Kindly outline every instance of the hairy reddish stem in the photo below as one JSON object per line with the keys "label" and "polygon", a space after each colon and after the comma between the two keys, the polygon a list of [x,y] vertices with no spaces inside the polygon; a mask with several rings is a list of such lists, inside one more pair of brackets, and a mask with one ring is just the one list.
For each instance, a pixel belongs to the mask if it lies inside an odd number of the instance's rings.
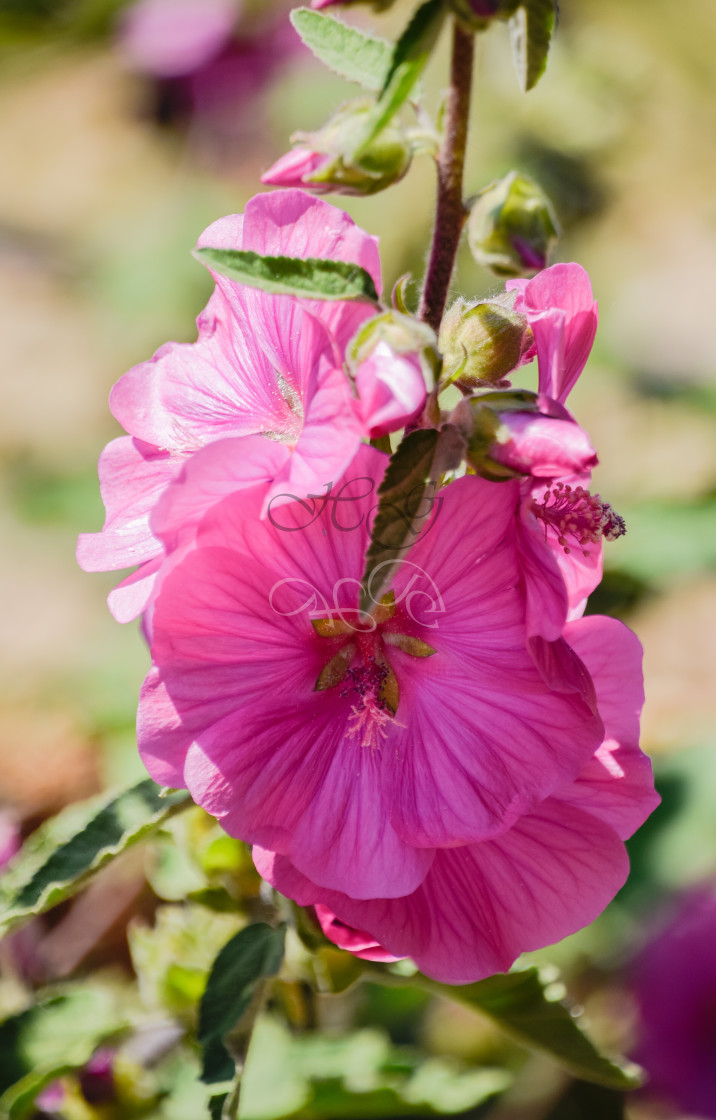
{"label": "hairy reddish stem", "polygon": [[474,35],[454,19],[450,85],[445,112],[445,132],[437,162],[438,180],[436,217],[430,256],[418,316],[437,332],[442,318],[466,213],[463,201],[463,175],[466,149],[474,54]]}

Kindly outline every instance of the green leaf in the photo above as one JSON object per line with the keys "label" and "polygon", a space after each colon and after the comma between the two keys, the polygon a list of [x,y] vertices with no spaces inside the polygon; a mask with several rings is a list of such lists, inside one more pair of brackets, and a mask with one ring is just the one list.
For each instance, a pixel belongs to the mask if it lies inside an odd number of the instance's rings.
{"label": "green leaf", "polygon": [[262,256],[252,251],[220,249],[206,247],[194,250],[193,255],[205,266],[234,281],[275,294],[286,294],[322,300],[362,300],[378,304],[378,297],[372,277],[365,269],[349,262],[311,258],[304,259],[279,256]]}
{"label": "green leaf", "polygon": [[426,64],[438,37],[446,12],[443,0],[426,0],[415,13],[394,48],[389,67],[379,98],[367,119],[360,137],[351,155],[351,159],[358,160],[376,137],[408,99]]}
{"label": "green leaf", "polygon": [[393,454],[378,492],[379,504],[370,533],[371,541],[367,554],[361,588],[360,610],[367,614],[379,603],[399,564],[414,543],[432,529],[440,508],[440,500],[434,496],[442,472],[455,468],[461,461],[465,448],[464,442],[455,429],[448,426],[439,432],[433,429],[419,429],[406,436]]}
{"label": "green leaf", "polygon": [[556,0],[523,0],[509,22],[514,62],[522,88],[527,92],[534,87],[545,70],[556,16]]}
{"label": "green leaf", "polygon": [[477,983],[457,986],[446,985],[421,978],[420,983],[432,991],[479,1011],[493,1019],[506,1034],[527,1048],[543,1052],[574,1076],[610,1088],[624,1090],[636,1088],[641,1084],[640,1068],[623,1059],[611,1058],[601,1053],[580,1026],[573,1008],[563,1001],[564,987],[533,967],[493,976]]}
{"label": "green leaf", "polygon": [[266,923],[256,923],[241,930],[222,948],[214,962],[200,1006],[198,1036],[203,1058],[202,1081],[208,1085],[230,1081],[236,1073],[236,1032],[241,1030],[241,1019],[249,1009],[262,988],[262,981],[276,974],[280,967],[284,953],[285,926],[274,929]]}
{"label": "green leaf", "polygon": [[192,804],[189,794],[184,791],[164,796],[162,789],[150,779],[145,780],[100,805],[94,800],[50,820],[31,836],[3,878],[0,894],[0,933],[4,934],[21,922],[52,907],[75,893],[104,866],[155,830],[178,811]]}
{"label": "green leaf", "polygon": [[384,87],[391,64],[392,54],[391,46],[387,41],[371,36],[332,17],[306,8],[298,8],[290,13],[291,22],[304,43],[322,63],[347,80],[355,82],[370,90],[379,91]]}

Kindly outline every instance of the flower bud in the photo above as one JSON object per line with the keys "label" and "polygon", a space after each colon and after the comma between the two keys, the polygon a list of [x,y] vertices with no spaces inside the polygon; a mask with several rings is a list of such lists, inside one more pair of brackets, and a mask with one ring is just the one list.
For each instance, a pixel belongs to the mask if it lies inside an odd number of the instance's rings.
{"label": "flower bud", "polygon": [[426,399],[426,382],[431,370],[430,352],[435,353],[435,335],[429,327],[395,311],[389,311],[370,320],[362,327],[349,346],[348,359],[354,370],[354,379],[359,398],[358,406],[370,438],[378,438],[402,427],[417,417],[422,409]]}
{"label": "flower bud", "polygon": [[521,364],[523,356],[528,347],[530,336],[526,317],[512,310],[508,300],[483,301],[472,305],[460,298],[453,304],[444,317],[439,336],[439,347],[443,355],[443,373],[449,381],[470,388],[500,381]]}
{"label": "flower bud", "polygon": [[525,390],[481,394],[460,403],[458,421],[467,439],[466,457],[479,475],[494,481],[523,476],[548,479],[587,474],[597,463],[597,457],[587,435],[564,408],[555,402]]}
{"label": "flower bud", "polygon": [[476,260],[499,275],[516,276],[532,276],[547,265],[549,254],[559,234],[559,226],[550,203],[538,185],[525,176],[512,172],[503,179],[495,182],[480,192],[471,210],[468,222],[468,242]]}
{"label": "flower bud", "polygon": [[319,130],[313,133],[296,133],[291,140],[299,142],[294,149],[279,159],[262,177],[262,183],[278,186],[307,188],[317,193],[333,192],[356,195],[368,195],[384,189],[404,176],[412,161],[412,146],[403,128],[396,122],[389,123],[355,159],[352,154],[360,144],[361,136],[374,103],[368,99],[360,99],[344,106]]}

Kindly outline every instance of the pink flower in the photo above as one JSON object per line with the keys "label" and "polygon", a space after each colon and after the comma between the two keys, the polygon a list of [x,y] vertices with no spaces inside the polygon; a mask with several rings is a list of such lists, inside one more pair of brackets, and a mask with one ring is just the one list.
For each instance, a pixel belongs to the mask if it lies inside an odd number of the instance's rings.
{"label": "pink flower", "polygon": [[139,0],[126,9],[121,27],[121,39],[123,50],[130,63],[138,69],[161,78],[185,76],[216,56],[231,37],[241,11],[241,0]]}
{"label": "pink flower", "polygon": [[355,380],[359,398],[359,409],[370,438],[377,438],[394,431],[413,420],[422,410],[426,396],[425,382],[418,357],[414,354],[397,354],[387,341],[379,341],[368,358],[359,365],[356,371]]}
{"label": "pink flower", "polygon": [[525,315],[533,332],[539,367],[539,391],[563,404],[586,364],[595,336],[598,318],[597,304],[593,298],[590,280],[585,270],[576,263],[552,265],[530,280],[518,279],[507,280],[506,290],[517,289],[518,295],[515,310]]}
{"label": "pink flower", "polygon": [[[80,537],[77,560],[87,570],[117,569],[139,563],[140,569],[110,595],[110,607],[119,621],[126,621],[144,609],[164,552],[152,522],[164,492],[196,455],[213,443],[231,439],[231,447],[210,459],[214,490],[191,513],[184,507],[184,532],[188,532],[216,493],[270,479],[275,487],[266,499],[319,489],[341,476],[364,436],[401,427],[421,406],[425,391],[419,369],[406,370],[406,359],[396,356],[392,376],[387,359],[358,372],[358,399],[342,367],[345,345],[370,312],[366,304],[299,300],[255,291],[216,275],[216,289],[198,320],[199,338],[194,344],[167,343],[152,359],[133,368],[114,386],[110,400],[113,413],[129,434],[110,443],[100,458],[100,480],[107,516],[103,532]],[[248,203],[245,214],[220,219],[201,235],[200,245],[249,249],[260,253],[323,257],[352,261],[365,267],[380,286],[380,269],[376,241],[357,227],[345,213],[296,190],[257,196]],[[160,531],[170,531],[165,520]]]}
{"label": "pink flower", "polygon": [[[363,445],[341,484],[324,497],[276,507],[260,520],[269,484],[236,491],[206,512],[191,550],[175,553],[162,573],[153,611],[152,662],[140,703],[139,742],[144,763],[157,782],[189,788],[195,800],[220,819],[225,830],[275,854],[284,889],[305,904],[319,903],[395,957],[413,953],[432,974],[467,980],[507,965],[518,952],[564,935],[596,916],[626,875],[626,861],[613,819],[643,813],[646,797],[639,786],[633,807],[603,793],[602,762],[593,760],[605,738],[586,658],[602,666],[593,647],[608,647],[609,660],[599,685],[605,705],[633,732],[641,700],[637,643],[619,623],[589,619],[569,627],[560,641],[584,677],[575,688],[552,689],[531,657],[517,530],[518,485],[464,478],[447,486],[370,620],[360,620],[356,607],[371,512],[387,458]],[[530,905],[496,923],[485,944],[484,917],[518,875],[529,884]],[[428,907],[440,915],[425,952],[411,940]],[[596,765],[596,790],[574,796],[575,782]],[[399,915],[389,928],[376,918],[376,910]],[[617,697],[607,673],[620,664]],[[467,940],[458,953],[452,928]]]}
{"label": "pink flower", "polygon": [[555,942],[595,918],[626,879],[628,865],[623,842],[657,805],[649,761],[638,749],[638,724],[642,700],[639,642],[623,625],[610,619],[594,617],[570,625],[566,635],[593,675],[605,728],[605,739],[577,777],[525,812],[504,832],[478,843],[439,849],[421,885],[409,896],[359,900],[346,892],[326,891],[300,873],[286,856],[256,848],[253,855],[260,874],[301,905],[314,905],[325,934],[338,945],[368,959],[410,956],[425,973],[446,983],[465,983],[508,969],[519,953]]}
{"label": "pink flower", "polygon": [[682,1111],[702,1117],[716,1118],[716,1052],[714,1043],[716,1024],[716,896],[712,888],[704,886],[690,891],[677,900],[670,916],[641,952],[632,966],[631,976],[640,1011],[639,1038],[634,1056],[650,1075],[645,1091],[669,1102]]}

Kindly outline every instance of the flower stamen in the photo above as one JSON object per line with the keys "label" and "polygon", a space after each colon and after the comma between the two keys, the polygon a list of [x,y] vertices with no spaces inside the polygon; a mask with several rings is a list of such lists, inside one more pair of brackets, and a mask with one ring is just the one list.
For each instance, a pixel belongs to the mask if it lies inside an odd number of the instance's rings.
{"label": "flower stamen", "polygon": [[582,549],[584,557],[589,556],[588,545],[598,543],[602,537],[610,542],[626,534],[626,526],[624,520],[609,503],[603,501],[598,494],[593,495],[581,485],[575,486],[558,482],[545,490],[541,502],[532,499],[530,510],[545,525],[545,531],[549,526],[556,533],[558,542],[567,555],[571,552],[570,542],[575,542]]}

